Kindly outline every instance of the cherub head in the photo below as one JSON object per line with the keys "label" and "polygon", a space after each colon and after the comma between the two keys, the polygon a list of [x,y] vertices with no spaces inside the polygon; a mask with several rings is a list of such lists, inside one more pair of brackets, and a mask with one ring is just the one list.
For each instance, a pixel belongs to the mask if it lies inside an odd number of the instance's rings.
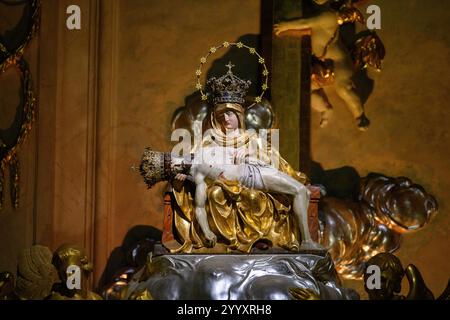
{"label": "cherub head", "polygon": [[404,272],[401,262],[395,255],[388,253],[380,253],[369,259],[366,263],[367,266],[374,265],[379,267],[381,272],[380,277],[380,283],[381,285],[379,289],[369,289],[367,285],[368,277],[371,275],[365,271],[364,275],[364,281],[365,289],[369,296],[369,300],[390,300],[395,299],[397,295],[401,290],[401,284]]}
{"label": "cherub head", "polygon": [[82,276],[87,277],[93,270],[92,262],[90,263],[84,249],[78,246],[65,244],[59,247],[54,253],[52,261],[53,265],[57,268],[60,279],[64,285],[66,283],[67,279],[70,274],[68,274],[69,266],[78,266],[82,272]]}

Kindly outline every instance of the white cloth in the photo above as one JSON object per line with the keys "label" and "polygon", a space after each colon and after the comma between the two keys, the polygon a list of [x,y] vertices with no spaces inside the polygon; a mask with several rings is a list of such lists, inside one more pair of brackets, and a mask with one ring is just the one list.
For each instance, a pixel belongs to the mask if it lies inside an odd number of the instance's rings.
{"label": "white cloth", "polygon": [[265,190],[265,186],[263,181],[259,167],[257,165],[249,164],[244,164],[244,168],[242,176],[240,176],[239,181],[242,185],[248,188],[261,190]]}

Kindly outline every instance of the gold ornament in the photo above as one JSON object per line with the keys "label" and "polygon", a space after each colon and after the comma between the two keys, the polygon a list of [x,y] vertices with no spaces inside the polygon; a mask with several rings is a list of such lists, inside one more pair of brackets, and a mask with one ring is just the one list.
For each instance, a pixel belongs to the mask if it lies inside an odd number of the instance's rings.
{"label": "gold ornament", "polygon": [[11,188],[11,196],[13,208],[18,208],[20,191],[19,188],[19,161],[17,155],[18,149],[25,140],[31,130],[35,115],[36,102],[35,100],[31,76],[28,65],[23,57],[24,51],[38,29],[40,20],[40,4],[38,0],[34,0],[29,3],[31,13],[30,20],[30,26],[24,39],[20,45],[12,52],[8,51],[5,45],[0,42],[0,55],[5,57],[0,62],[0,74],[4,72],[11,67],[16,68],[21,73],[22,93],[23,103],[22,108],[23,118],[18,135],[14,138],[14,142],[10,145],[6,145],[0,135],[0,209],[2,209],[4,201],[4,185],[5,177],[4,173],[8,165],[10,169],[12,183]]}

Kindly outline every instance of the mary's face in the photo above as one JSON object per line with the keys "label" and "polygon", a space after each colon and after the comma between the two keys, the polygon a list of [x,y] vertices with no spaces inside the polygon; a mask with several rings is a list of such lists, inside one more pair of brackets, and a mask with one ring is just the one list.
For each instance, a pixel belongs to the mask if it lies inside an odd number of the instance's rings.
{"label": "mary's face", "polygon": [[224,112],[222,117],[221,118],[221,123],[225,129],[232,130],[238,129],[239,127],[239,121],[237,116],[235,112],[231,110],[228,110]]}

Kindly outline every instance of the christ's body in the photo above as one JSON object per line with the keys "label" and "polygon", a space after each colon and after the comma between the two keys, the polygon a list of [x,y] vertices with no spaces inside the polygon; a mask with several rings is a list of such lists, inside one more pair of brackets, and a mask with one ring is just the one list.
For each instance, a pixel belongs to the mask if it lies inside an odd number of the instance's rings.
{"label": "christ's body", "polygon": [[[307,214],[310,196],[310,191],[301,183],[287,174],[280,171],[269,163],[262,161],[249,152],[248,148],[241,148],[225,147],[214,141],[206,147],[202,147],[195,153],[192,167],[190,172],[196,185],[195,198],[195,214],[205,238],[214,246],[217,239],[215,234],[211,230],[208,224],[207,214],[205,207],[207,196],[206,192],[207,188],[206,179],[215,180],[221,179],[237,181],[243,186],[267,192],[286,194],[293,197],[293,212],[301,234],[302,241],[301,249],[321,249],[323,248],[312,240],[309,232]],[[222,107],[223,111],[216,115],[226,138],[232,141],[241,134],[240,125],[236,104],[227,103]],[[179,173],[175,178],[184,181],[187,176]]]}

